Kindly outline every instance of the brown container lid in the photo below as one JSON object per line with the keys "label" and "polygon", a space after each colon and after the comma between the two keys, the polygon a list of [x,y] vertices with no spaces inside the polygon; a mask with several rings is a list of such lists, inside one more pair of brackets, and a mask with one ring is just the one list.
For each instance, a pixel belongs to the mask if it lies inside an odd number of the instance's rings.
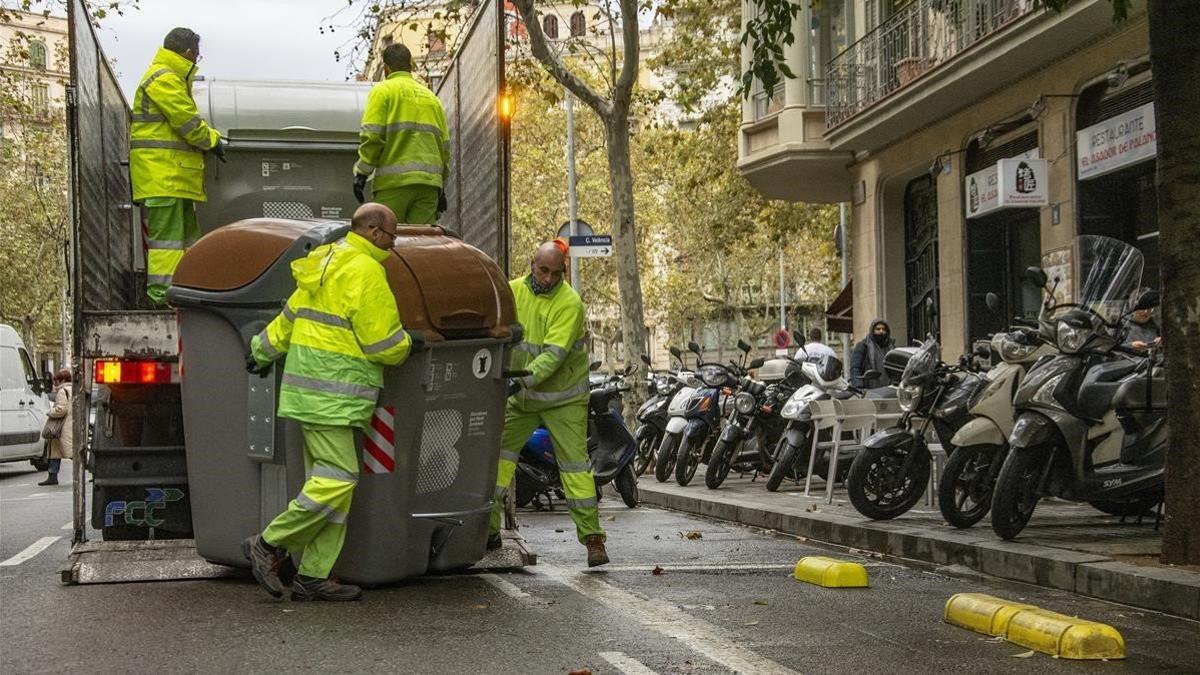
{"label": "brown container lid", "polygon": [[278,219],[257,218],[239,221],[220,228],[205,236],[190,248],[179,264],[173,276],[173,284],[208,291],[231,291],[251,283],[269,269],[296,240],[313,226],[312,222]]}

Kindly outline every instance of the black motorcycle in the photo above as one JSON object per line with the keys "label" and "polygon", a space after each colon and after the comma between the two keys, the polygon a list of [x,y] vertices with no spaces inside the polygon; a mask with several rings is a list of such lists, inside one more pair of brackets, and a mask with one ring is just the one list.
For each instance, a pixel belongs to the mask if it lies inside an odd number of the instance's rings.
{"label": "black motorcycle", "polygon": [[[672,397],[683,386],[678,377],[678,371],[668,371],[664,373],[649,371],[647,375],[649,398],[640,406],[636,416],[638,426],[634,434],[638,447],[638,452],[634,462],[634,473],[640,476],[655,463],[657,450],[665,433],[669,417],[668,408]],[[643,355],[642,360],[649,367],[651,362],[649,356]]]}
{"label": "black motorcycle", "polygon": [[758,379],[743,377],[733,398],[730,412],[706,467],[705,484],[710,489],[718,489],[733,468],[743,472],[770,472],[772,468],[772,455],[782,438],[787,422],[779,414],[781,408],[803,381],[800,364],[790,358],[779,358],[764,362],[761,358],[751,362],[749,367],[758,369]]}
{"label": "black motorcycle", "polygon": [[847,488],[852,505],[863,515],[876,520],[892,519],[908,511],[923,495],[929,480],[932,456],[926,441],[930,426],[948,456],[954,449],[950,441],[956,432],[972,418],[967,411],[973,395],[987,385],[988,381],[970,370],[970,359],[964,357],[957,366],[940,361],[938,341],[930,337],[920,348],[899,348],[890,351],[884,358],[891,363],[906,362],[897,392],[898,403],[903,414],[897,426],[880,431],[867,438],[851,465],[847,478]]}

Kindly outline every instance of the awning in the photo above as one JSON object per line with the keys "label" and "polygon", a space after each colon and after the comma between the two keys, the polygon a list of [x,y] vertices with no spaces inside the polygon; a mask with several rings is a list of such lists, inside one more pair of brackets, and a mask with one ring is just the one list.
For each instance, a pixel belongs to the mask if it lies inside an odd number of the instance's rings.
{"label": "awning", "polygon": [[853,280],[847,283],[825,311],[828,332],[853,333],[853,316],[852,312],[853,296]]}

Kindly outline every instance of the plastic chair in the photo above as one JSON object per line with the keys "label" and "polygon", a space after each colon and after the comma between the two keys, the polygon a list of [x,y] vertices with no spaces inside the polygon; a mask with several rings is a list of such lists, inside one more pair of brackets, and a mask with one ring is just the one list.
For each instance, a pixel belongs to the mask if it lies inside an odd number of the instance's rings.
{"label": "plastic chair", "polygon": [[834,436],[834,444],[831,452],[826,484],[826,504],[832,504],[834,482],[836,481],[839,456],[839,447],[841,443],[841,432],[858,432],[860,446],[864,435],[874,428],[876,423],[876,405],[871,399],[847,399],[834,401],[837,412],[838,433]]}
{"label": "plastic chair", "polygon": [[816,464],[816,460],[820,447],[819,439],[821,430],[833,429],[832,437],[836,439],[840,437],[840,426],[834,400],[818,400],[809,404],[812,424],[812,442],[809,461],[805,481],[804,496],[810,496],[811,483]]}

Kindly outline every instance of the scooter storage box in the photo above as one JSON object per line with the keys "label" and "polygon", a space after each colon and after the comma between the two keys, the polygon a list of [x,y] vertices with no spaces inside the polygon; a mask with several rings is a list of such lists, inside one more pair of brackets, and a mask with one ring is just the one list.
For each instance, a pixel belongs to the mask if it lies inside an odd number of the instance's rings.
{"label": "scooter storage box", "polygon": [[898,384],[901,377],[910,359],[914,355],[920,351],[920,347],[899,347],[891,350],[886,353],[884,357],[884,368],[886,373],[894,384]]}
{"label": "scooter storage box", "polygon": [[[334,572],[346,581],[374,586],[426,573],[468,567],[484,555],[506,397],[504,370],[512,341],[520,336],[510,289],[497,265],[474,248],[434,227],[403,228],[384,267],[406,330],[420,330],[425,340],[401,366],[386,368],[377,411],[368,428],[356,435],[361,470],[348,518],[346,542]],[[276,418],[278,383],[284,368],[282,358],[265,379],[244,372],[249,340],[279,313],[295,287],[289,264],[320,245],[338,240],[348,231],[345,222],[254,219],[227,225],[205,236],[183,256],[167,300],[180,310],[184,426],[196,548],[201,557],[222,564],[245,567],[240,540],[257,533],[287,506],[306,479],[300,424]]]}
{"label": "scooter storage box", "polygon": [[766,361],[763,366],[758,369],[756,379],[768,384],[777,383],[786,381],[796,387],[800,386],[798,381],[802,376],[802,368],[789,359],[776,358]]}

